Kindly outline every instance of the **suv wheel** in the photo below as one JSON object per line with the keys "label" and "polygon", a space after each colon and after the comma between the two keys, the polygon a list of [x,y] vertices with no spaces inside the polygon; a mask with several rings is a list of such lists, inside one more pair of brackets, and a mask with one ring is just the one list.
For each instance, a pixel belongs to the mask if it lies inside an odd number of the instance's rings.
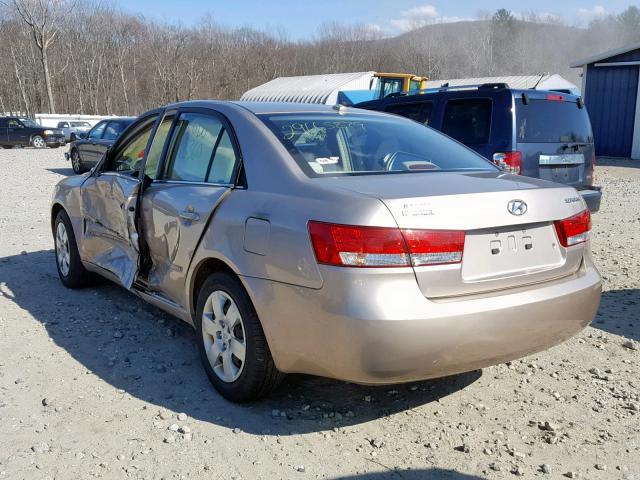
{"label": "suv wheel", "polygon": [[252,303],[244,288],[238,279],[227,273],[215,273],[207,279],[199,292],[195,322],[199,353],[205,370],[212,384],[221,395],[230,401],[239,402],[254,400],[267,395],[279,384],[284,375],[276,369],[259,319]]}
{"label": "suv wheel", "polygon": [[84,268],[79,255],[75,238],[69,217],[65,211],[61,210],[57,215],[54,225],[54,237],[56,261],[57,268],[60,279],[65,286],[69,288],[79,288],[88,285],[91,280],[91,274]]}
{"label": "suv wheel", "polygon": [[46,147],[46,143],[42,137],[40,136],[34,136],[32,139],[32,144],[34,148],[38,148],[39,149],[44,148]]}
{"label": "suv wheel", "polygon": [[79,174],[80,174],[86,171],[82,164],[80,156],[78,150],[75,149],[71,151],[71,162],[74,173]]}

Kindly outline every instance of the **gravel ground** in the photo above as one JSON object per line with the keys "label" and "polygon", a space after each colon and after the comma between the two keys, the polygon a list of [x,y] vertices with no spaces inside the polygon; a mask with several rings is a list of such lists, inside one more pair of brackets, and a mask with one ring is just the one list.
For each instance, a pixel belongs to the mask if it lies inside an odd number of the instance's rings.
{"label": "gravel ground", "polygon": [[596,175],[606,190],[601,212],[594,216],[594,255],[604,277],[605,290],[599,315],[592,326],[569,341],[546,352],[511,363],[443,379],[393,387],[364,387],[304,376],[293,376],[268,400],[240,407],[222,400],[209,384],[196,356],[192,329],[110,283],[74,292],[63,288],[56,275],[49,222],[49,202],[53,184],[71,172],[61,150],[23,150],[0,150],[0,479],[84,479],[88,478],[185,479],[193,478],[258,479],[326,478],[339,479],[422,479],[533,478],[640,479],[640,323],[640,163],[601,160]]}

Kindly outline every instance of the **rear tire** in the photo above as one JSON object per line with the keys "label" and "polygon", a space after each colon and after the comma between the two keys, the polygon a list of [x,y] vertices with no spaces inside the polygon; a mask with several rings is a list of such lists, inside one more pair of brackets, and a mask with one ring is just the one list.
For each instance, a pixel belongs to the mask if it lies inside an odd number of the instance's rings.
{"label": "rear tire", "polygon": [[10,145],[2,145],[2,148],[5,149],[11,149],[14,147]]}
{"label": "rear tire", "polygon": [[42,137],[37,135],[32,138],[32,143],[33,147],[39,149],[46,148],[46,143]]}
{"label": "rear tire", "polygon": [[209,379],[218,392],[228,400],[235,402],[246,402],[266,396],[279,385],[284,375],[277,370],[267,343],[261,324],[251,300],[240,281],[229,273],[219,272],[211,275],[204,283],[198,295],[195,323],[198,348],[205,371]]}
{"label": "rear tire", "polygon": [[75,149],[71,151],[71,163],[74,173],[79,174],[83,173],[87,170],[83,167],[82,163],[78,150]]}
{"label": "rear tire", "polygon": [[54,238],[56,261],[56,265],[61,282],[68,288],[74,289],[83,287],[89,285],[92,279],[91,273],[85,269],[80,258],[72,226],[66,211],[62,210],[57,215],[54,224]]}

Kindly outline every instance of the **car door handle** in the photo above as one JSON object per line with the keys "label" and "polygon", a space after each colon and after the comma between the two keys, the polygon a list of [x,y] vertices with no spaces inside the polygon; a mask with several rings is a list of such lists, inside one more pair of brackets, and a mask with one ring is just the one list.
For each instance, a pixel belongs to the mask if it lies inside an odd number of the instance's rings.
{"label": "car door handle", "polygon": [[195,212],[191,211],[182,211],[179,215],[179,217],[185,220],[192,221],[198,221],[200,218],[199,214]]}

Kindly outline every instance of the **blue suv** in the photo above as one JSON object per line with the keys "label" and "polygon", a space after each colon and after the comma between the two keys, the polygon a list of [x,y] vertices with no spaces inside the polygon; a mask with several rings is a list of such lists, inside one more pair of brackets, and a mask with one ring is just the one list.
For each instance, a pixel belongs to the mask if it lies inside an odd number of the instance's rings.
{"label": "blue suv", "polygon": [[512,89],[506,84],[485,84],[473,86],[445,87],[439,89],[393,94],[382,99],[359,103],[354,107],[386,112],[401,115],[440,131],[469,147],[509,172],[548,180],[573,186],[579,191],[592,213],[599,210],[601,195],[600,188],[595,186],[595,153],[592,129],[587,111],[581,97],[558,91],[522,90]]}

